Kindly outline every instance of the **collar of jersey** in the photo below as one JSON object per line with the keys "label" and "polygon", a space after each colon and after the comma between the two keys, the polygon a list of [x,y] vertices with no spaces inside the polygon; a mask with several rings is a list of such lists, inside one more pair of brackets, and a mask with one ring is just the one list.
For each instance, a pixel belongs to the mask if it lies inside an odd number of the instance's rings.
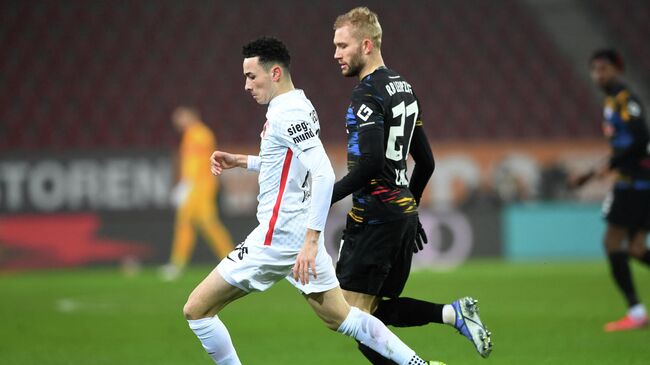
{"label": "collar of jersey", "polygon": [[371,73],[365,76],[361,81],[363,81],[369,78],[373,75],[379,71],[384,70],[388,70],[388,68],[384,65],[377,67],[372,73]]}
{"label": "collar of jersey", "polygon": [[289,91],[279,95],[275,97],[271,100],[269,104],[269,108],[273,107],[283,102],[283,100],[292,98],[295,95],[301,95],[305,92],[301,89],[295,89],[290,91]]}
{"label": "collar of jersey", "polygon": [[609,86],[606,90],[606,94],[609,96],[615,96],[617,95],[622,91],[626,89],[626,85],[620,82],[616,82]]}

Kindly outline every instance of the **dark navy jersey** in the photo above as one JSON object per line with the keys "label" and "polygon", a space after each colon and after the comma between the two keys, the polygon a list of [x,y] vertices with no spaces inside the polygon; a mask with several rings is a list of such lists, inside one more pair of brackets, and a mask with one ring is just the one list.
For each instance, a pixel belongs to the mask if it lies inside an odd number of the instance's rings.
{"label": "dark navy jersey", "polygon": [[[366,185],[353,193],[353,206],[349,216],[356,221],[374,224],[403,218],[417,212],[417,203],[408,187],[409,183],[407,176],[407,160],[412,137],[416,128],[422,128],[420,104],[409,83],[394,71],[382,66],[368,75],[354,88],[346,117],[346,124],[348,135],[348,172],[355,168],[361,156],[359,136],[371,130],[376,133],[367,133],[378,137],[371,143],[381,144],[385,161],[380,171],[374,175]],[[379,139],[383,133],[383,140]]]}
{"label": "dark navy jersey", "polygon": [[650,156],[649,145],[650,139],[648,129],[645,120],[644,109],[639,100],[625,85],[619,84],[610,88],[604,101],[604,117],[603,130],[605,135],[609,140],[612,151],[612,155],[610,159],[610,167],[619,173],[617,187],[633,187],[650,189]]}

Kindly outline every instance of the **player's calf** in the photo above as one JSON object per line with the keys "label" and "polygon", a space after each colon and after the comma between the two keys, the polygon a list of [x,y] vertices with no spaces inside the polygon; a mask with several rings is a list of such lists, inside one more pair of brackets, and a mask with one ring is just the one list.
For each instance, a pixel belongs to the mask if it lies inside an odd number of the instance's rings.
{"label": "player's calf", "polygon": [[234,347],[230,336],[225,326],[217,316],[213,317],[205,318],[194,320],[188,320],[188,324],[190,328],[195,334],[208,354],[217,365],[242,365]]}
{"label": "player's calf", "polygon": [[241,363],[235,350],[228,331],[217,315],[219,311],[229,303],[245,295],[245,292],[227,283],[215,268],[193,291],[184,306],[183,311],[190,328],[195,334],[210,357],[219,365],[240,365]]}
{"label": "player's calf", "polygon": [[401,365],[411,364],[424,365],[429,364],[423,360],[386,327],[379,319],[354,307],[350,307],[343,297],[340,286],[324,292],[306,295],[306,299],[315,312],[325,323],[328,328],[333,329],[362,343],[383,356]]}
{"label": "player's calf", "polygon": [[650,252],[646,245],[647,231],[643,230],[638,230],[632,237],[628,248],[630,255],[646,265],[650,265]]}
{"label": "player's calf", "polygon": [[[350,311],[345,320],[337,331],[353,338],[380,354],[384,357],[391,360],[400,365],[426,365],[431,363],[424,360],[405,344],[394,334],[379,320],[373,316],[360,310],[355,307],[351,307]],[[435,364],[442,364],[437,362],[432,362]]]}

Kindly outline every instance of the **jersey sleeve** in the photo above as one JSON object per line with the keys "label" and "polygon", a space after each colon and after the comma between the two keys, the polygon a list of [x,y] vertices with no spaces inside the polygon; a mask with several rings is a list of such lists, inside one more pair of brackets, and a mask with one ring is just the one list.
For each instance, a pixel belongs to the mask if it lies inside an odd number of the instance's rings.
{"label": "jersey sleeve", "polygon": [[362,88],[357,88],[353,93],[350,110],[354,117],[354,121],[357,125],[358,135],[358,148],[360,156],[356,165],[340,180],[335,184],[331,203],[333,204],[365,186],[373,178],[380,174],[384,166],[385,160],[384,131],[384,110],[377,98],[367,91]]}
{"label": "jersey sleeve", "polygon": [[298,155],[298,159],[303,166],[310,171],[312,182],[311,188],[312,196],[311,204],[309,209],[308,222],[307,228],[319,231],[324,231],[330,205],[335,177],[331,164],[325,151],[321,145],[317,147],[309,149],[302,154]]}
{"label": "jersey sleeve", "polygon": [[424,190],[435,169],[435,160],[425,133],[423,128],[416,126],[411,143],[410,153],[415,163],[409,184],[409,189],[414,197],[418,206],[419,204]]}
{"label": "jersey sleeve", "polygon": [[626,122],[639,120],[641,121],[645,121],[645,111],[642,105],[639,100],[636,96],[631,96],[626,99],[622,101],[620,107],[621,115],[622,119]]}
{"label": "jersey sleeve", "polygon": [[385,111],[379,96],[368,86],[362,84],[353,91],[350,108],[353,115],[356,121],[359,133],[362,133],[367,130],[373,128],[381,128],[383,131],[385,118]]}
{"label": "jersey sleeve", "polygon": [[616,168],[621,166],[628,158],[638,158],[645,155],[650,141],[650,134],[647,127],[643,108],[639,100],[635,96],[630,96],[618,101],[621,118],[627,125],[632,137],[628,145],[614,151],[609,164],[611,168]]}
{"label": "jersey sleeve", "polygon": [[259,172],[261,167],[261,160],[260,156],[256,155],[248,155],[247,158],[247,170],[252,171]]}
{"label": "jersey sleeve", "polygon": [[415,163],[409,184],[409,189],[414,197],[418,206],[419,206],[423,192],[427,184],[435,169],[435,160],[427,137],[423,127],[422,116],[422,109],[418,98],[418,107],[419,113],[414,128],[409,151]]}
{"label": "jersey sleeve", "polygon": [[418,99],[416,95],[417,100],[418,112],[417,120],[415,122],[415,128],[422,128],[423,126],[423,111],[419,98]]}
{"label": "jersey sleeve", "polygon": [[270,128],[268,137],[275,140],[276,142],[289,148],[297,155],[311,148],[318,146],[322,146],[320,139],[320,129],[318,119],[314,111],[314,114],[304,113],[287,113],[286,119],[278,119],[269,121]]}

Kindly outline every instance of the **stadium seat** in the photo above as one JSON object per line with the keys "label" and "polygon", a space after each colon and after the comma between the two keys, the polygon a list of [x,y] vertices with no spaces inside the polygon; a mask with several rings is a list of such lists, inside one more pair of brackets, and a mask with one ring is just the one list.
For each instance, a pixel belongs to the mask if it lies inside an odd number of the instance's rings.
{"label": "stadium seat", "polygon": [[[149,1],[129,2],[114,7],[110,2],[73,0],[64,2],[11,2],[0,16],[0,54],[0,98],[12,101],[0,107],[1,132],[0,150],[40,148],[135,147],[172,148],[178,140],[169,122],[169,115],[175,104],[190,103],[202,110],[207,123],[216,129],[220,144],[257,144],[266,109],[254,104],[242,87],[240,46],[258,35],[274,34],[286,41],[292,52],[294,81],[309,94],[326,128],[342,128],[347,99],[354,83],[339,76],[331,46],[333,18],[350,5],[342,0],[312,3],[290,0],[285,3],[292,11],[280,11],[274,4],[241,2],[236,8],[228,1],[190,3]],[[598,120],[599,107],[585,83],[578,78],[536,21],[518,1],[480,2],[468,0],[452,1],[437,0],[425,2],[380,2],[371,6],[379,13],[385,33],[383,52],[387,64],[399,71],[413,84],[421,101],[428,134],[435,140],[592,137],[598,134],[598,127],[583,120]],[[628,36],[648,29],[647,11],[631,16],[626,11],[642,9],[642,0],[624,0],[625,7],[598,0],[595,6],[606,11],[641,63],[649,66],[650,58],[640,39]],[[44,128],[34,135],[16,129],[21,122]]]}

